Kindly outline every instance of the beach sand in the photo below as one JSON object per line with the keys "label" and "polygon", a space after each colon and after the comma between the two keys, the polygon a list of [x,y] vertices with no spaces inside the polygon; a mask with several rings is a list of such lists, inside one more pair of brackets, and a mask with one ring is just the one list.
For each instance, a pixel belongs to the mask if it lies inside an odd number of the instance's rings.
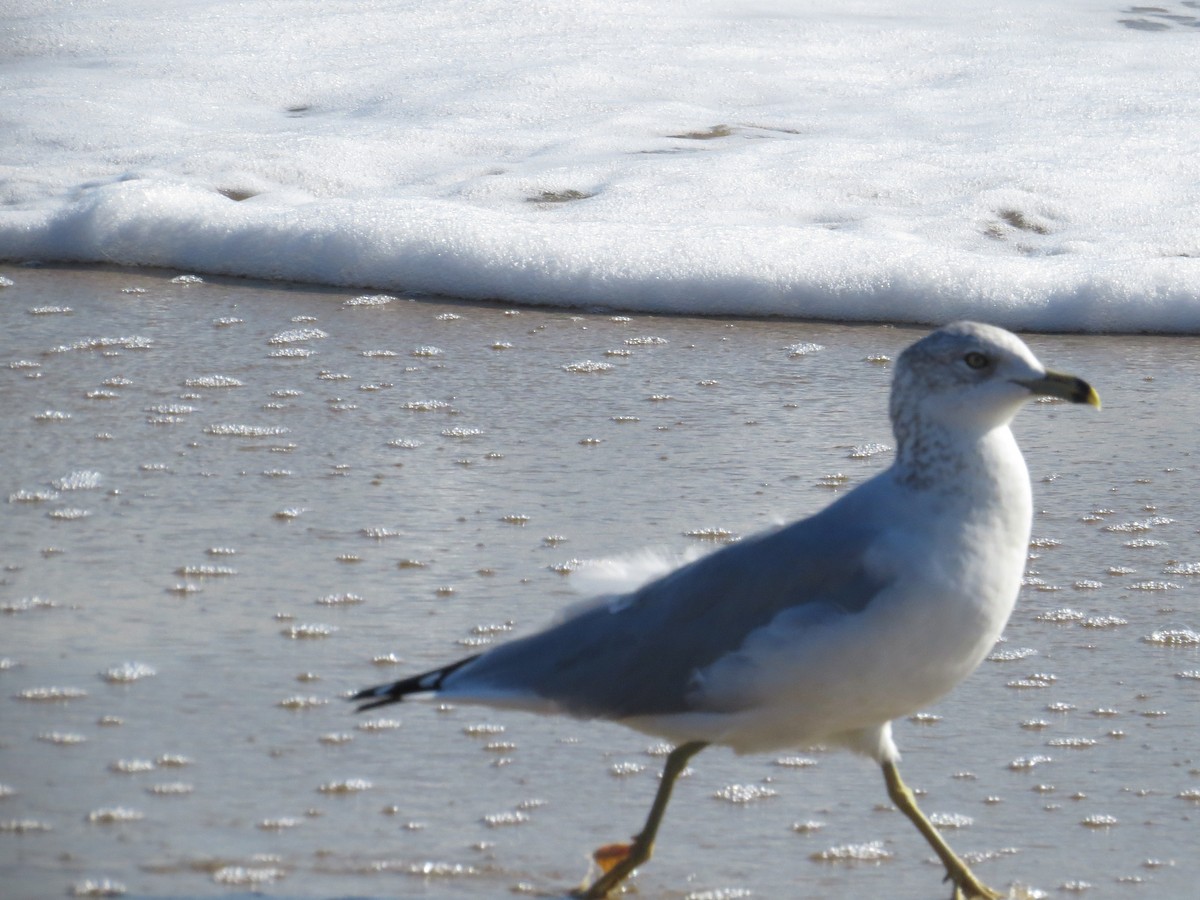
{"label": "beach sand", "polygon": [[[584,878],[591,849],[637,831],[663,761],[655,742],[613,725],[414,703],[356,717],[342,699],[351,690],[445,662],[541,624],[597,584],[581,561],[608,560],[638,571],[651,555],[687,554],[811,512],[888,463],[888,361],[923,329],[503,307],[141,271],[7,267],[0,295],[0,510],[0,880],[9,899],[126,889],[131,896],[386,896],[433,897],[558,896]],[[1027,586],[997,654],[938,706],[895,727],[906,777],[986,882],[1105,897],[1188,897],[1200,875],[1194,819],[1200,810],[1200,534],[1200,469],[1195,458],[1200,339],[1034,335],[1028,341],[1046,365],[1088,378],[1102,394],[1104,411],[1035,403],[1015,423],[1034,480],[1036,517]],[[702,754],[678,788],[653,860],[635,880],[642,897],[941,896],[941,872],[911,825],[889,807],[873,763],[801,748],[793,755],[739,758],[721,749]]]}

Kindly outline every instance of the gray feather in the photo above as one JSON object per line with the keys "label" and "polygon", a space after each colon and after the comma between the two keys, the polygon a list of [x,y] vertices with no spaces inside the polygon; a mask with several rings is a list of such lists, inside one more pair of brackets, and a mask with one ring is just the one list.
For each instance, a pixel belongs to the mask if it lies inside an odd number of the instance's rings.
{"label": "gray feather", "polygon": [[779,530],[759,534],[690,563],[625,596],[612,598],[540,633],[506,643],[480,656],[447,679],[443,688],[470,694],[474,689],[533,693],[565,712],[584,717],[621,718],[689,711],[689,693],[695,673],[740,647],[750,633],[770,623],[779,613],[805,606],[806,619],[813,622],[863,611],[883,584],[863,568],[863,551],[872,536],[867,530],[846,525],[846,517],[828,515],[833,508]]}

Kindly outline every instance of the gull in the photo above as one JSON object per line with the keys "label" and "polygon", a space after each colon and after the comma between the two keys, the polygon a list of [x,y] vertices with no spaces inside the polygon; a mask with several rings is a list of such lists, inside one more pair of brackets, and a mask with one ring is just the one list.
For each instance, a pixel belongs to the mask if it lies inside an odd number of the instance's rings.
{"label": "gull", "polygon": [[711,744],[742,754],[822,745],[855,751],[879,763],[890,800],[917,828],[942,862],[956,898],[998,898],[952,850],[921,811],[899,773],[891,722],[935,702],[976,668],[999,638],[1017,598],[1028,550],[1033,510],[1029,475],[1009,424],[1023,403],[1038,396],[1101,407],[1097,392],[1084,380],[1047,370],[1017,336],[994,326],[963,321],[940,328],[911,345],[896,359],[889,408],[897,448],[892,465],[809,518],[753,536],[677,568],[628,594],[598,598],[548,628],[443,667],[353,694],[361,712],[419,693],[484,705],[613,721],[672,743],[648,818],[631,843],[596,851],[603,873],[573,896],[604,898],[649,858],[675,782],[692,757]]}

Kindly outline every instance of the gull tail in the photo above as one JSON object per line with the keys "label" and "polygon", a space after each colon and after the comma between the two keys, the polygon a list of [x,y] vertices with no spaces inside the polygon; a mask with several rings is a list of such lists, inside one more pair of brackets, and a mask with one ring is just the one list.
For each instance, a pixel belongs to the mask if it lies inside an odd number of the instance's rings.
{"label": "gull tail", "polygon": [[353,702],[365,701],[354,711],[359,712],[401,701],[405,696],[416,693],[438,692],[445,677],[477,658],[478,653],[446,666],[394,682],[370,687],[360,691],[349,698]]}

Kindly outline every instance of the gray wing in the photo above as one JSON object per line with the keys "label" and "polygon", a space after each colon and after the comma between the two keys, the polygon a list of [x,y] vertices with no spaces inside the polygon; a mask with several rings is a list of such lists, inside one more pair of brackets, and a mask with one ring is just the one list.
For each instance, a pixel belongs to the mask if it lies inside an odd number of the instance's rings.
{"label": "gray wing", "polygon": [[862,557],[874,534],[865,527],[846,524],[846,516],[829,516],[830,508],[785,528],[757,535],[692,562],[624,596],[610,599],[542,632],[504,644],[480,656],[447,680],[446,688],[459,679],[463,689],[534,695],[569,713],[583,717],[621,718],[688,711],[687,697],[694,673],[737,649],[749,634],[786,610],[802,607],[809,622],[863,611],[884,583],[865,569]]}

